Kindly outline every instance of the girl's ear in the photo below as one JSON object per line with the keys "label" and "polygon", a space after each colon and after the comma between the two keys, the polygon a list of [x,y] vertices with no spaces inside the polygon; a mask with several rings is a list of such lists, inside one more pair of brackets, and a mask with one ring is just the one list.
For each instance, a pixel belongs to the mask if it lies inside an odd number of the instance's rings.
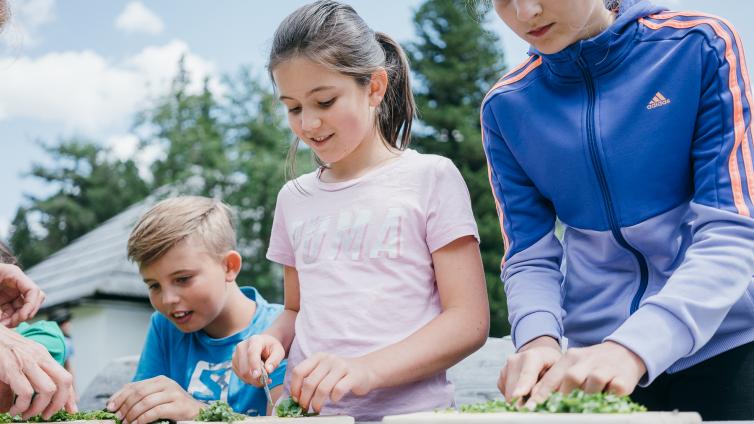
{"label": "girl's ear", "polygon": [[224,257],[222,261],[224,267],[225,273],[225,278],[226,282],[234,282],[241,269],[242,259],[240,255],[237,251],[231,250]]}
{"label": "girl's ear", "polygon": [[369,100],[370,106],[375,107],[379,106],[384,97],[388,87],[388,77],[387,72],[384,68],[380,68],[372,74],[369,89]]}

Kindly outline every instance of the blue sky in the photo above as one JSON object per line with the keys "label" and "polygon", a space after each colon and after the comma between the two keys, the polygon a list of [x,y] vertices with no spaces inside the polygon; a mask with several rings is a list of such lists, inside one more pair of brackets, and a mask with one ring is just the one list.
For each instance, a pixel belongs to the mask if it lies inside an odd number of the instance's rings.
{"label": "blue sky", "polygon": [[[234,73],[241,65],[249,65],[261,76],[270,38],[278,23],[289,13],[308,1],[298,0],[257,1],[245,0],[107,0],[11,0],[12,22],[0,36],[0,208],[0,240],[7,236],[8,226],[25,194],[43,195],[51,190],[34,179],[21,176],[36,162],[44,162],[45,156],[35,142],[40,140],[50,144],[74,135],[89,138],[112,147],[116,155],[123,157],[133,155],[145,162],[157,152],[135,152],[135,137],[128,132],[134,113],[149,104],[150,100],[166,90],[180,56],[185,53],[189,70],[197,77],[207,76],[216,81],[221,74]],[[402,43],[414,38],[412,17],[421,0],[355,0],[349,1],[373,29],[386,32]],[[661,0],[656,2],[677,9],[699,10],[727,17],[739,30],[749,54],[754,46],[754,3],[732,0]],[[486,25],[500,33],[508,64],[514,65],[525,58],[527,46],[506,29],[494,15]],[[217,81],[213,86],[222,90]]]}

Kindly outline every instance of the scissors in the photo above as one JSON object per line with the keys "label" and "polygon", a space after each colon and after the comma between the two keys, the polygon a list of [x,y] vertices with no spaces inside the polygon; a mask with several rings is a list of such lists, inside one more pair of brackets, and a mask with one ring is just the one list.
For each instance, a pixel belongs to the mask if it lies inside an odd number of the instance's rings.
{"label": "scissors", "polygon": [[268,374],[264,366],[263,366],[261,371],[262,373],[260,378],[263,385],[266,397],[269,404],[271,408],[272,413],[274,414],[275,407],[271,397],[271,395],[269,387],[270,383],[270,379]]}

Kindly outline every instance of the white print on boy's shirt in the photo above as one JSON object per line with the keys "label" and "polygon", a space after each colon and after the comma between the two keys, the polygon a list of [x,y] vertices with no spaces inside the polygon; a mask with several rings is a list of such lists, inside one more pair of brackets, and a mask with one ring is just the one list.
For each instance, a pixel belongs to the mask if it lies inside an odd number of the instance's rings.
{"label": "white print on boy's shirt", "polygon": [[380,224],[378,219],[382,218],[379,232],[368,250],[370,260],[382,257],[396,259],[401,257],[401,246],[403,242],[402,224],[406,216],[406,211],[402,208],[390,207],[383,217],[374,215],[372,211],[364,209],[342,211],[338,214],[336,223],[333,216],[314,217],[305,221],[297,221],[293,223],[293,247],[296,252],[301,251],[301,259],[306,264],[314,263],[322,257],[332,260],[346,259],[355,260],[361,260],[365,250],[369,228],[376,228]]}
{"label": "white print on boy's shirt", "polygon": [[196,399],[201,400],[221,400],[227,402],[228,400],[229,385],[232,369],[232,361],[226,361],[216,364],[212,364],[205,361],[198,361],[193,372],[189,383],[187,392]]}

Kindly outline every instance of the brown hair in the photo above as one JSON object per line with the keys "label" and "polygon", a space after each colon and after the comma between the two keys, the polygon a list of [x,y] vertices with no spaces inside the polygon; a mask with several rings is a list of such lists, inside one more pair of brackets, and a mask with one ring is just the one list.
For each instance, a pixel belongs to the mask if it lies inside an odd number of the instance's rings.
{"label": "brown hair", "polygon": [[0,0],[0,30],[1,32],[3,26],[9,21],[10,17],[10,10],[8,4],[6,0]]}
{"label": "brown hair", "polygon": [[[352,77],[362,86],[368,85],[374,72],[382,68],[388,73],[388,88],[377,112],[377,126],[380,134],[388,145],[403,150],[409,146],[412,121],[415,114],[415,105],[410,85],[409,64],[405,53],[399,44],[386,34],[373,31],[355,11],[352,7],[332,0],[319,0],[298,9],[285,18],[278,27],[274,35],[267,67],[274,85],[273,69],[281,63],[294,57],[302,56],[329,69]],[[295,176],[295,157],[299,142],[297,138],[292,145],[288,157],[288,175]],[[319,165],[324,164],[317,158]]]}
{"label": "brown hair", "polygon": [[236,242],[232,210],[219,200],[197,196],[181,196],[161,201],[142,216],[130,234],[127,245],[128,258],[141,267],[146,266],[163,256],[171,248],[188,237],[193,236],[203,243],[209,253],[219,259],[228,252],[236,248]]}
{"label": "brown hair", "polygon": [[19,265],[18,261],[14,255],[9,247],[4,243],[0,241],[0,263],[2,264]]}

